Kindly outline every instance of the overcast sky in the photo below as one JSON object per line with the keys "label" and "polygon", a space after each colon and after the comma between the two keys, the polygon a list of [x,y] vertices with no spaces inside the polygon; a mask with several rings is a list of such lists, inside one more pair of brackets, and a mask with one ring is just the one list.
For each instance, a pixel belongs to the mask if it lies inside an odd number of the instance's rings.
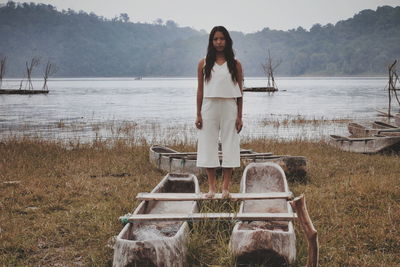
{"label": "overcast sky", "polygon": [[[209,32],[214,25],[224,25],[230,30],[241,31],[247,33],[261,30],[267,26],[271,29],[286,30],[295,28],[299,26],[308,29],[314,24],[319,23],[323,25],[330,23],[334,24],[340,20],[347,19],[364,9],[375,9],[379,6],[387,5],[394,6],[400,6],[400,0],[246,0],[139,0],[44,0],[38,1],[30,0],[26,2],[51,4],[59,10],[70,8],[77,11],[82,10],[109,18],[115,17],[121,13],[127,13],[132,22],[146,22],[151,23],[160,18],[164,20],[174,20],[180,26],[189,26],[199,30],[203,29]],[[6,3],[8,0],[0,0],[0,3]]]}

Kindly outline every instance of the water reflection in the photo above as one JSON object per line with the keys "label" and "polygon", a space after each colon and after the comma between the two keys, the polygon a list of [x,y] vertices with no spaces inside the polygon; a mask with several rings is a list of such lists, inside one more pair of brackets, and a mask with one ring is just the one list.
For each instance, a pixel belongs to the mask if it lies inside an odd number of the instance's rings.
{"label": "water reflection", "polygon": [[[116,78],[97,78],[93,79],[54,79],[50,81],[50,95],[0,95],[0,139],[12,135],[26,135],[54,139],[79,139],[83,141],[95,138],[144,138],[149,141],[161,142],[168,136],[177,137],[192,141],[196,139],[196,131],[193,125],[195,110],[196,79],[190,78],[172,78],[164,79],[156,78],[139,80]],[[386,78],[279,78],[277,82],[281,91],[271,95],[263,93],[244,93],[244,120],[245,126],[241,138],[262,137],[285,139],[290,138],[321,139],[332,133],[347,135],[347,123],[351,118],[359,121],[368,120],[376,116],[375,108],[386,107],[387,97],[385,90]],[[264,86],[267,80],[259,78],[246,78],[246,86]],[[285,123],[285,121],[294,121],[300,116],[305,123]],[[5,85],[19,84],[19,80],[6,80]],[[130,125],[133,130],[124,133],[121,129]],[[33,83],[36,88],[41,85],[38,80]],[[334,119],[345,119],[339,122]]]}

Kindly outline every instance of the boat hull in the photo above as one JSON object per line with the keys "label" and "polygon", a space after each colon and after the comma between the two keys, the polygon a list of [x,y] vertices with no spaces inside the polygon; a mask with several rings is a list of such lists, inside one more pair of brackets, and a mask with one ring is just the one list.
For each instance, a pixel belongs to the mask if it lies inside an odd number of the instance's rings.
{"label": "boat hull", "polygon": [[391,136],[400,136],[400,128],[368,128],[365,126],[355,123],[349,123],[348,125],[348,129],[352,136],[353,137],[361,138],[362,137],[372,137],[376,135]]}
{"label": "boat hull", "polygon": [[[230,241],[230,247],[234,255],[237,257],[238,263],[245,264],[250,264],[268,262],[273,266],[288,263],[294,263],[296,256],[296,238],[292,222],[284,222],[280,221],[274,222],[268,222],[254,221],[252,222],[239,222],[235,224]],[[252,163],[247,166],[243,174],[240,189],[241,193],[289,192],[287,181],[284,172],[280,166],[275,163],[268,162],[264,163]],[[242,201],[240,208],[239,213],[254,212],[260,213],[271,212],[276,212],[293,213],[292,209],[289,204],[285,199],[270,199],[268,200],[248,200]]]}
{"label": "boat hull", "polygon": [[[150,148],[149,155],[149,159],[152,164],[159,169],[164,171],[178,173],[191,173],[198,175],[205,173],[204,169],[196,167],[196,155],[191,154],[184,158],[183,155],[175,156],[170,155],[176,153],[180,154],[179,152],[163,146],[154,145]],[[251,153],[258,154],[244,149],[241,154],[242,155],[241,160],[242,164],[246,165],[252,162],[274,162],[280,165],[284,170],[288,177],[304,178],[307,173],[307,158],[299,156],[277,155],[271,155],[267,156],[265,155],[251,156]]]}
{"label": "boat hull", "polygon": [[203,173],[203,169],[196,166],[196,157],[187,157],[179,156],[181,157],[176,157],[169,155],[163,155],[163,153],[179,153],[179,152],[169,148],[157,145],[153,145],[150,149],[149,154],[149,159],[151,163],[159,169],[164,171],[176,173],[192,173],[196,175]]}
{"label": "boat hull", "polygon": [[330,140],[329,144],[338,148],[345,151],[359,153],[372,154],[381,152],[387,150],[399,150],[400,137],[385,137],[387,136],[379,137],[357,138],[350,138],[332,135]]}
{"label": "boat hull", "polygon": [[[117,237],[114,248],[113,266],[151,266],[180,267],[186,265],[187,241],[189,230],[188,222],[153,222],[127,223]],[[150,201],[142,201],[132,214],[143,214],[178,213],[193,213],[198,211],[196,201]],[[191,174],[167,174],[162,180],[151,192],[156,193],[200,193],[197,177]]]}

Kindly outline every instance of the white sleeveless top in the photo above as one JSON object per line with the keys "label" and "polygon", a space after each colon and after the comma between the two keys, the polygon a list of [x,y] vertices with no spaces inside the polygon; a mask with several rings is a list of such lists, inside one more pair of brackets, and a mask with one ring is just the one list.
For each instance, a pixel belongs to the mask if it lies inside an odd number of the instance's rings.
{"label": "white sleeveless top", "polygon": [[211,72],[211,76],[209,82],[204,79],[204,83],[203,98],[235,98],[242,97],[242,94],[240,90],[239,84],[233,82],[226,62],[219,66],[216,62],[214,65]]}

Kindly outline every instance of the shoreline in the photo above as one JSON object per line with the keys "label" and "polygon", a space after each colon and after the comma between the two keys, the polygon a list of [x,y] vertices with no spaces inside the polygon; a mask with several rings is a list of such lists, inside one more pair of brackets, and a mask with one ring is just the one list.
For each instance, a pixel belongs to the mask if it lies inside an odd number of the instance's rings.
{"label": "shoreline", "polygon": [[[53,122],[8,124],[5,122],[0,122],[0,140],[23,137],[69,142],[74,142],[91,143],[95,140],[139,140],[144,139],[149,143],[160,143],[167,144],[164,140],[172,139],[175,143],[184,141],[186,142],[195,143],[197,139],[197,130],[191,123],[185,122],[172,124],[153,121],[119,121],[115,120],[105,121],[87,121],[83,118],[76,118],[69,120],[61,120]],[[264,137],[276,140],[304,140],[317,142],[326,139],[330,133],[342,133],[347,131],[347,123],[353,121],[348,118],[328,119],[323,117],[319,118],[309,118],[299,115],[295,116],[289,115],[272,115],[260,120],[250,120],[241,133],[241,140],[250,140]]]}

